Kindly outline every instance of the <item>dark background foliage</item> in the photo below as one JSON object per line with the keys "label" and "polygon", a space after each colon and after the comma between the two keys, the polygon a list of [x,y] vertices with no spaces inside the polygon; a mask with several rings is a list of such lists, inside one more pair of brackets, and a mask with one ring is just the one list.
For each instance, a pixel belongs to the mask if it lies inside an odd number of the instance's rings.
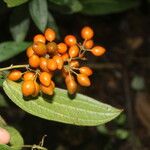
{"label": "dark background foliage", "polygon": [[[124,108],[124,113],[115,120],[105,125],[96,127],[79,127],[48,121],[29,115],[10,102],[0,87],[0,112],[7,122],[19,130],[23,137],[26,144],[32,144],[37,143],[41,140],[42,136],[46,134],[45,145],[48,149],[59,150],[101,150],[111,150],[115,149],[122,150],[133,149],[146,150],[150,149],[149,139],[150,123],[150,112],[149,85],[150,87],[149,72],[150,65],[149,56],[150,42],[149,29],[150,23],[149,4],[149,0],[21,0],[3,0],[6,2],[0,1],[0,67],[8,66],[11,64],[19,64],[27,62],[25,55],[25,50],[35,34],[39,33],[44,31],[46,27],[52,27],[57,31],[58,37],[58,41],[62,40],[66,34],[75,34],[80,40],[80,29],[85,25],[89,25],[94,29],[95,33],[94,39],[96,43],[104,46],[107,50],[106,54],[100,58],[90,57],[88,62],[95,72],[92,78],[92,87],[85,89],[80,89],[80,93],[87,95],[119,108]],[[61,78],[56,78],[57,86],[65,88],[64,83]]]}

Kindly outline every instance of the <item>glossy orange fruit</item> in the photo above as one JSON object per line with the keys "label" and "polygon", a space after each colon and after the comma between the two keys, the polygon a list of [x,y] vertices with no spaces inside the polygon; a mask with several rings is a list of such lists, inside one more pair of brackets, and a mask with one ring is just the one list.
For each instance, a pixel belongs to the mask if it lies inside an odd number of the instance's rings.
{"label": "glossy orange fruit", "polygon": [[78,68],[79,66],[79,61],[75,60],[72,60],[70,63],[70,67]]}
{"label": "glossy orange fruit", "polygon": [[40,90],[40,86],[35,80],[34,82],[35,90],[33,94],[34,98],[35,97],[39,94]]}
{"label": "glossy orange fruit", "polygon": [[47,41],[51,42],[55,40],[56,36],[56,35],[55,31],[51,28],[48,28],[46,29],[44,34]]}
{"label": "glossy orange fruit", "polygon": [[83,86],[87,87],[91,85],[90,80],[87,75],[83,74],[78,74],[77,76],[77,80],[80,85]]}
{"label": "glossy orange fruit", "polygon": [[77,40],[75,36],[73,35],[68,35],[66,36],[65,37],[64,42],[70,47],[76,44],[77,42]]}
{"label": "glossy orange fruit", "polygon": [[42,71],[50,72],[49,71],[47,66],[48,64],[48,59],[44,57],[41,57],[40,60],[40,67]]}
{"label": "glossy orange fruit", "polygon": [[62,55],[61,56],[63,60],[64,61],[65,61],[69,58],[69,54],[67,53],[65,53]]}
{"label": "glossy orange fruit", "polygon": [[88,76],[92,75],[93,73],[92,69],[86,66],[82,66],[84,67],[79,68],[80,73],[83,74],[87,75]]}
{"label": "glossy orange fruit", "polygon": [[50,71],[55,71],[57,68],[57,64],[55,60],[53,59],[48,59],[48,63],[47,66]]}
{"label": "glossy orange fruit", "polygon": [[92,28],[88,26],[86,26],[82,28],[81,33],[81,37],[86,40],[88,40],[92,38],[93,38],[94,34],[94,32]]}
{"label": "glossy orange fruit", "polygon": [[34,81],[30,80],[26,80],[28,81],[24,81],[22,84],[22,94],[25,96],[30,96],[34,94],[35,90],[35,86]]}
{"label": "glossy orange fruit", "polygon": [[40,59],[38,55],[33,54],[29,59],[29,65],[34,68],[35,68],[39,67],[40,63]]}
{"label": "glossy orange fruit", "polygon": [[16,81],[20,79],[22,75],[21,71],[17,70],[14,70],[10,72],[7,77],[9,80]]}
{"label": "glossy orange fruit", "polygon": [[76,45],[74,45],[69,48],[69,52],[68,52],[70,57],[73,58],[78,56],[79,54],[79,47]]}
{"label": "glossy orange fruit", "polygon": [[41,42],[45,44],[46,43],[46,39],[44,35],[42,34],[38,34],[34,36],[33,40],[34,44],[36,42]]}
{"label": "glossy orange fruit", "polygon": [[84,42],[84,47],[88,49],[91,49],[92,48],[94,44],[93,40],[88,40]]}
{"label": "glossy orange fruit", "polygon": [[42,85],[43,84],[45,86],[49,86],[51,82],[51,76],[52,78],[51,74],[50,74],[47,72],[41,72],[39,76],[39,79]]}
{"label": "glossy orange fruit", "polygon": [[58,47],[58,51],[61,55],[62,54],[66,53],[67,49],[67,45],[64,43],[62,42],[57,45]]}
{"label": "glossy orange fruit", "polygon": [[25,81],[30,80],[34,80],[35,78],[35,73],[31,72],[25,72],[23,76],[23,80]]}
{"label": "glossy orange fruit", "polygon": [[40,42],[35,42],[34,44],[33,42],[32,48],[35,53],[39,56],[42,56],[46,54],[47,52],[46,45],[44,43]]}
{"label": "glossy orange fruit", "polygon": [[55,94],[54,93],[54,85],[52,84],[51,83],[48,87],[43,85],[40,86],[41,90],[44,94],[51,95]]}
{"label": "glossy orange fruit", "polygon": [[62,69],[64,62],[61,56],[56,55],[53,57],[53,61],[54,59],[57,64],[57,67],[60,71]]}
{"label": "glossy orange fruit", "polygon": [[91,49],[92,54],[96,56],[100,56],[104,54],[106,50],[104,47],[98,46],[96,46]]}
{"label": "glossy orange fruit", "polygon": [[51,54],[55,53],[58,48],[56,43],[54,42],[49,42],[47,45],[47,50],[49,54]]}
{"label": "glossy orange fruit", "polygon": [[29,46],[26,51],[26,53],[27,57],[31,57],[34,53],[33,48],[32,50],[32,46]]}

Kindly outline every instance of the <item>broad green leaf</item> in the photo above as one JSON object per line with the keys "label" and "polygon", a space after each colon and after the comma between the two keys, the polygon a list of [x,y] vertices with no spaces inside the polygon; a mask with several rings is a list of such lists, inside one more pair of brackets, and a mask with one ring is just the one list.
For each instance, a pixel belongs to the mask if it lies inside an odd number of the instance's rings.
{"label": "broad green leaf", "polygon": [[23,139],[21,135],[15,128],[10,126],[5,126],[7,127],[3,127],[10,133],[11,136],[10,143],[11,146],[18,147],[17,149],[21,149],[19,148],[22,147],[24,143]]}
{"label": "broad green leaf", "polygon": [[50,12],[49,11],[48,18],[47,27],[52,27],[50,28],[54,29],[57,34],[57,39],[61,38],[60,37],[59,32],[59,30],[56,23],[54,18]]}
{"label": "broad green leaf", "polygon": [[6,42],[0,43],[0,62],[2,62],[13,57],[22,52],[29,46],[30,42],[17,42],[10,41]]}
{"label": "broad green leaf", "polygon": [[83,7],[82,6],[82,5],[79,0],[68,0],[61,2],[63,1],[59,2],[61,1],[48,0],[51,2],[49,5],[50,8],[56,11],[63,13],[69,13],[67,14],[75,13],[81,11]]}
{"label": "broad green leaf", "polygon": [[27,32],[29,28],[29,22],[30,22],[29,18],[29,14],[28,14],[26,6],[19,6],[21,7],[16,7],[11,14],[10,19],[10,31],[14,40],[18,42],[23,41],[25,39]]}
{"label": "broad green leaf", "polygon": [[83,8],[82,13],[92,15],[99,15],[104,14],[115,13],[127,10],[128,9],[130,9],[136,7],[140,5],[140,1],[138,0],[80,0],[81,4],[82,2]]}
{"label": "broad green leaf", "polygon": [[9,7],[14,7],[22,4],[27,2],[29,0],[5,0],[3,1],[8,4],[6,5]]}
{"label": "broad green leaf", "polygon": [[47,0],[32,0],[29,4],[29,10],[32,18],[34,22],[39,29],[39,30],[43,32],[45,30],[47,23],[48,17],[48,13]]}
{"label": "broad green leaf", "polygon": [[16,149],[9,147],[11,146],[5,145],[0,144],[0,150],[16,150]]}
{"label": "broad green leaf", "polygon": [[68,95],[67,91],[62,89],[57,88],[55,89],[55,93],[53,97],[46,96],[40,96],[36,99],[34,98],[29,100],[25,100],[23,97],[21,90],[21,85],[20,83],[16,83],[12,81],[8,80],[5,80],[3,86],[4,90],[10,99],[17,105],[22,109],[31,114],[48,120],[52,120],[65,123],[77,125],[92,126],[103,124],[113,119],[118,116],[121,112],[122,111],[106,104],[97,101],[89,97],[85,96],[81,94],[77,94],[75,98],[73,99],[69,98]]}

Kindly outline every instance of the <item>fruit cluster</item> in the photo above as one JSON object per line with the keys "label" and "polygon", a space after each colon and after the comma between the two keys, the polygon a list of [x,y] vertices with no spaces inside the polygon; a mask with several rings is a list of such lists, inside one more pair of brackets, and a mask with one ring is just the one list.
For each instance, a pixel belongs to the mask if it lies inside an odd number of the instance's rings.
{"label": "fruit cluster", "polygon": [[104,54],[106,50],[100,46],[94,46],[93,38],[94,32],[92,28],[88,26],[84,26],[81,31],[81,36],[83,39],[83,43],[78,43],[76,37],[73,35],[66,35],[63,42],[58,43],[54,42],[56,35],[55,31],[51,28],[47,28],[43,34],[38,34],[34,36],[33,40],[33,44],[27,48],[26,52],[29,62],[30,68],[27,68],[27,71],[23,73],[18,70],[14,70],[8,74],[8,78],[11,80],[16,81],[23,77],[22,88],[22,92],[24,96],[37,96],[40,91],[44,93],[49,95],[53,95],[54,87],[55,89],[55,84],[52,80],[53,75],[56,70],[60,70],[65,80],[66,85],[69,93],[74,94],[77,89],[77,82],[82,86],[89,87],[91,84],[89,77],[94,73],[89,67],[85,66],[80,67],[80,61],[86,60],[85,53],[89,52],[96,56],[100,56]]}

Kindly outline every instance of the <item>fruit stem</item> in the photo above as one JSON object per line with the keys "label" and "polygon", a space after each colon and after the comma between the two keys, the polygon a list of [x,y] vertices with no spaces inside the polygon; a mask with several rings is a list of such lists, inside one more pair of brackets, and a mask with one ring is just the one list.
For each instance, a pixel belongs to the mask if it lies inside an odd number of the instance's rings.
{"label": "fruit stem", "polygon": [[8,66],[10,67],[0,68],[0,73],[2,71],[14,69],[20,68],[24,68],[28,69],[29,67],[30,66],[26,64],[24,65],[15,65],[11,64],[13,65]]}

